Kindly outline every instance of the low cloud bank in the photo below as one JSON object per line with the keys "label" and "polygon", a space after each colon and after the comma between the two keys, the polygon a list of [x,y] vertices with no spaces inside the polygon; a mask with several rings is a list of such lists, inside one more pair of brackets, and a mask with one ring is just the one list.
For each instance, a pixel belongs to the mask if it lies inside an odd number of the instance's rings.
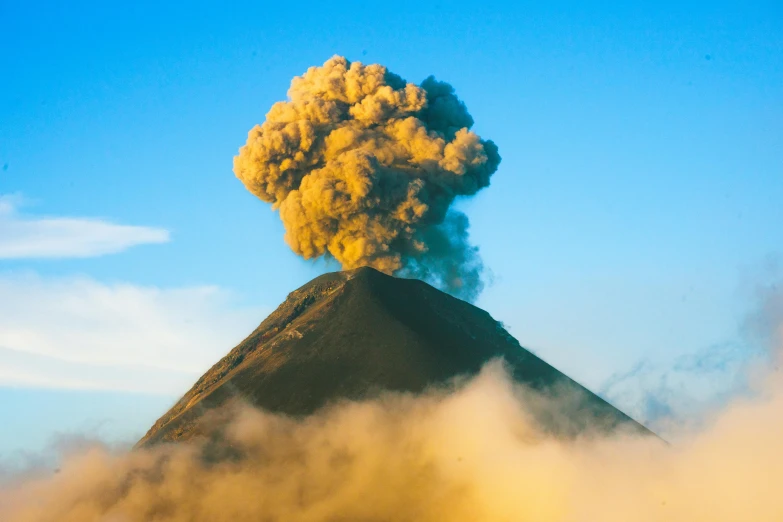
{"label": "low cloud bank", "polygon": [[372,401],[337,403],[309,417],[294,419],[239,405],[212,418],[221,435],[202,442],[128,451],[78,439],[62,446],[56,473],[43,459],[27,471],[0,477],[0,520],[11,522],[155,521],[159,522],[328,521],[494,521],[601,522],[783,521],[783,498],[778,491],[783,478],[783,379],[780,369],[783,341],[783,293],[773,288],[759,292],[762,305],[746,326],[766,352],[753,358],[745,372],[740,394],[693,422],[669,429],[670,445],[659,439],[619,432],[609,435],[593,429],[574,439],[555,438],[537,427],[532,412],[541,407],[566,420],[575,401],[566,396],[540,396],[513,383],[499,360],[489,363],[476,378],[419,395],[389,394]]}
{"label": "low cloud bank", "polygon": [[[60,472],[9,483],[0,494],[0,519],[10,522],[143,521],[232,521],[441,520],[642,521],[770,521],[783,519],[783,499],[776,490],[783,475],[783,380],[774,369],[760,379],[754,397],[735,400],[698,432],[681,432],[677,444],[668,445],[655,438],[617,434],[607,437],[592,432],[572,441],[547,437],[533,424],[529,406],[542,400],[511,382],[501,364],[493,361],[476,378],[451,391],[433,390],[420,396],[388,395],[375,401],[339,404],[304,419],[292,419],[242,407],[237,410],[219,442],[167,446],[122,453],[95,444],[64,455]],[[567,416],[567,399],[549,398],[551,410]]]}

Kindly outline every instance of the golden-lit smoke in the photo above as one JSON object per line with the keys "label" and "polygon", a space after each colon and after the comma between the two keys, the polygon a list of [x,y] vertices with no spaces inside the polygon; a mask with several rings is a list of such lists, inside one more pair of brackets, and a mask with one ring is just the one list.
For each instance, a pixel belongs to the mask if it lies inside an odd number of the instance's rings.
{"label": "golden-lit smoke", "polygon": [[59,473],[34,476],[22,475],[0,488],[0,522],[248,522],[255,521],[326,522],[343,521],[600,522],[778,522],[783,520],[783,444],[783,373],[779,372],[783,343],[783,291],[764,294],[762,311],[749,324],[769,348],[764,366],[748,371],[752,392],[734,400],[694,430],[679,430],[670,446],[653,437],[596,431],[568,440],[548,436],[537,427],[532,410],[543,407],[553,415],[567,419],[575,403],[569,396],[542,396],[514,384],[499,361],[490,362],[476,378],[419,395],[389,394],[371,401],[341,403],[298,420],[237,405],[221,437],[208,442],[166,445],[123,453],[79,440],[75,451],[65,456]]}
{"label": "golden-lit smoke", "polygon": [[[444,521],[643,522],[654,521],[769,522],[783,520],[783,498],[779,491],[783,475],[783,383],[777,373],[768,378],[760,397],[731,404],[701,433],[683,435],[677,444],[668,446],[657,439],[618,434],[608,437],[596,434],[569,441],[547,437],[537,430],[527,410],[529,392],[514,386],[498,363],[489,364],[478,377],[453,393],[434,391],[420,396],[392,395],[370,402],[341,404],[299,421],[244,408],[227,428],[223,457],[203,459],[206,446],[184,444],[118,454],[97,447],[68,458],[58,474],[16,485],[0,493],[0,521],[15,522],[156,521],[160,522],[331,521]],[[568,402],[552,399],[551,408]]]}
{"label": "golden-lit smoke", "polygon": [[285,240],[293,251],[307,259],[328,255],[339,261],[345,270],[368,265],[387,273],[401,273],[429,279],[450,292],[467,299],[473,299],[481,288],[481,263],[476,249],[467,243],[468,219],[450,207],[457,196],[470,196],[488,185],[501,160],[496,146],[470,130],[474,121],[449,84],[428,77],[419,86],[406,82],[380,65],[364,65],[335,55],[321,67],[312,67],[302,76],[292,79],[288,101],[274,103],[263,124],[252,129],[234,161],[234,172],[249,191],[278,210],[286,230]]}

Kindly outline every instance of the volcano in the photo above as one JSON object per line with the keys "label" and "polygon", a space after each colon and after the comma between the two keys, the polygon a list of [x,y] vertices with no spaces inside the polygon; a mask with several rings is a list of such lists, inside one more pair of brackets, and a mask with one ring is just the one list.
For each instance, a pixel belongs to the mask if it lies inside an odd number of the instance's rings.
{"label": "volcano", "polygon": [[184,441],[208,434],[208,418],[239,400],[269,411],[302,417],[336,401],[374,398],[385,391],[418,393],[432,386],[456,385],[458,378],[477,374],[483,365],[495,358],[503,358],[513,380],[541,393],[569,397],[567,415],[540,407],[532,413],[547,431],[570,437],[592,427],[604,430],[625,429],[651,435],[646,428],[522,347],[490,314],[418,280],[392,277],[368,267],[321,275],[295,291],[244,340],[202,376],[178,402],[158,420],[136,446],[147,446],[162,442]]}

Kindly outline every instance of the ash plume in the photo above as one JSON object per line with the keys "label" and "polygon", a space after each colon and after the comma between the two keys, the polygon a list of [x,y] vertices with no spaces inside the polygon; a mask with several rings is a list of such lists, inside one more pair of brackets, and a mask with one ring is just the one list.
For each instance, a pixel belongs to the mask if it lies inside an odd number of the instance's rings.
{"label": "ash plume", "polygon": [[486,186],[501,161],[496,145],[472,132],[473,119],[450,85],[430,77],[418,85],[408,83],[379,64],[364,65],[336,55],[320,67],[311,67],[304,75],[293,78],[287,100],[273,104],[263,124],[254,127],[234,160],[234,172],[249,191],[278,211],[286,229],[285,240],[295,253],[307,259],[325,256],[336,259],[347,270],[367,265],[387,273],[425,278],[451,293],[471,301],[482,289],[482,264],[476,249],[468,243],[468,218],[451,207],[457,197],[473,195]]}

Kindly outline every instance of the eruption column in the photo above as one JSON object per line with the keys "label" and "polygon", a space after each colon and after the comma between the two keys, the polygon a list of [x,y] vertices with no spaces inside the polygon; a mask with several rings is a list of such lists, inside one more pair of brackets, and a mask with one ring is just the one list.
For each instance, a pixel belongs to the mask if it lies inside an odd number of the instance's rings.
{"label": "eruption column", "polygon": [[388,273],[423,278],[464,299],[473,300],[481,290],[483,267],[476,248],[468,243],[468,218],[451,208],[457,196],[470,196],[487,186],[500,161],[497,147],[470,130],[474,121],[449,84],[428,77],[419,86],[406,82],[380,65],[364,65],[335,55],[321,67],[312,67],[302,76],[293,78],[288,94],[289,101],[275,102],[262,125],[253,127],[234,161],[234,172],[249,191],[278,210],[286,230],[285,240],[295,253],[307,259],[331,255],[345,270],[367,265]]}

